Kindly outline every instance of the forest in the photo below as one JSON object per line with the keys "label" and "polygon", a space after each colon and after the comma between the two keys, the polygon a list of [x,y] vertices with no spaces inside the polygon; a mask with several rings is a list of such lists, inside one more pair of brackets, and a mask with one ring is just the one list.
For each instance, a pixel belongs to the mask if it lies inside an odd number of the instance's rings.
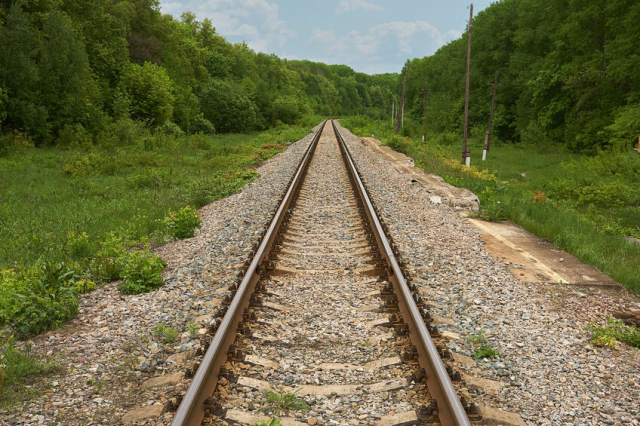
{"label": "forest", "polygon": [[0,150],[23,144],[70,146],[96,143],[110,135],[119,122],[130,120],[143,123],[149,129],[171,134],[221,133],[263,130],[281,123],[293,124],[306,114],[343,115],[373,110],[379,113],[381,105],[390,105],[396,78],[394,74],[371,76],[359,73],[346,66],[287,60],[251,50],[245,43],[232,44],[219,34],[209,19],[198,21],[193,13],[184,13],[179,20],[161,12],[158,0],[89,1],[85,0],[0,1],[0,135]]}
{"label": "forest", "polygon": [[[471,135],[482,140],[488,126],[492,89],[487,83],[493,83],[496,71],[501,85],[497,89],[496,108],[492,138],[504,142],[523,143],[541,148],[547,146],[563,147],[569,151],[593,154],[599,150],[618,149],[629,150],[640,134],[640,25],[640,3],[633,0],[504,0],[495,3],[476,15],[472,23],[469,119]],[[440,48],[434,55],[411,60],[408,74],[406,106],[407,114],[420,124],[424,116],[423,86],[428,85],[427,114],[430,131],[460,140],[463,122],[465,77],[468,31],[461,37]],[[402,74],[396,87],[401,86]]]}

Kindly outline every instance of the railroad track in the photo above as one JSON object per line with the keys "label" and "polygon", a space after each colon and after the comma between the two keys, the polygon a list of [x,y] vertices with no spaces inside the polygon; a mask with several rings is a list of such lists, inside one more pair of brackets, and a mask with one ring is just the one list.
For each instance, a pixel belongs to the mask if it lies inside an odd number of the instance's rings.
{"label": "railroad track", "polygon": [[266,416],[260,412],[267,392],[294,392],[311,406],[306,414],[291,413],[307,423],[285,416],[281,424],[362,424],[403,425],[439,422],[445,425],[465,425],[482,417],[476,407],[458,398],[454,382],[460,379],[450,363],[451,356],[443,344],[436,345],[439,335],[421,298],[404,276],[392,241],[385,234],[385,225],[379,218],[342,138],[332,121],[323,123],[310,145],[269,227],[265,229],[237,281],[230,291],[210,328],[211,341],[200,365],[193,369],[193,380],[174,417],[173,425],[226,424],[253,424]]}

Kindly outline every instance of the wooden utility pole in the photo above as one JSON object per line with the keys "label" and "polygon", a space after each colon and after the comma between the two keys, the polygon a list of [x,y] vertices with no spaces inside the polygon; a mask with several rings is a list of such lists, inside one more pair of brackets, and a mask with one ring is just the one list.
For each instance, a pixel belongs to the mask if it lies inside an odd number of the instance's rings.
{"label": "wooden utility pole", "polygon": [[490,146],[490,140],[492,132],[492,126],[494,114],[496,93],[498,85],[502,85],[498,81],[498,73],[496,70],[495,76],[494,83],[489,82],[486,84],[493,86],[492,100],[491,105],[490,114],[489,127],[487,132],[485,136],[485,144],[483,152],[483,162],[486,158],[486,155],[489,150]]}
{"label": "wooden utility pole", "polygon": [[426,141],[427,123],[427,96],[429,92],[428,87],[426,81],[425,83],[425,87],[423,91],[424,95],[424,129],[422,141],[424,142]]}
{"label": "wooden utility pole", "polygon": [[470,17],[468,27],[468,45],[467,54],[466,77],[465,95],[464,116],[463,138],[462,159],[462,163],[470,167],[470,153],[467,147],[468,125],[468,109],[469,97],[470,75],[470,66],[471,44],[473,13],[473,3],[470,6]]}
{"label": "wooden utility pole", "polygon": [[398,119],[396,123],[396,129],[395,134],[398,134],[400,130],[400,125],[402,121],[403,124],[404,102],[405,92],[408,72],[409,70],[410,61],[408,59],[405,66],[405,73],[402,92],[401,97],[399,108],[399,115]]}

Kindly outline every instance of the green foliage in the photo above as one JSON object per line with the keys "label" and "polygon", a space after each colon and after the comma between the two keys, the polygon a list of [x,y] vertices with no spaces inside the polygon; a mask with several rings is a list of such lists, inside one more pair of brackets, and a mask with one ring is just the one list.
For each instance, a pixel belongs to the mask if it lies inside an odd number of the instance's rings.
{"label": "green foliage", "polygon": [[172,235],[177,239],[192,238],[195,234],[195,229],[201,226],[201,220],[197,213],[197,210],[189,206],[187,206],[176,212],[172,211],[165,218],[165,222]]}
{"label": "green foliage", "polygon": [[497,356],[499,356],[499,352],[495,351],[488,346],[483,346],[475,350],[471,356],[471,358],[476,359],[485,358],[483,357],[489,358],[493,358]]}
{"label": "green foliage", "polygon": [[185,135],[184,131],[177,125],[174,123],[170,122],[166,122],[166,123],[159,127],[158,131],[165,135],[177,137],[181,137]]}
{"label": "green foliage", "polygon": [[199,324],[196,322],[189,322],[191,323],[187,324],[186,329],[185,329],[189,334],[192,339],[195,338],[199,329]]}
{"label": "green foliage", "polygon": [[[637,54],[637,42],[640,32],[633,23],[640,18],[640,10],[635,2],[627,0],[568,2],[561,0],[508,0],[493,3],[474,17],[472,62],[470,77],[469,125],[471,129],[479,127],[482,134],[487,129],[492,88],[487,86],[497,71],[502,86],[498,87],[492,139],[508,142],[522,142],[541,149],[560,144],[571,151],[593,154],[599,149],[613,147],[627,152],[640,133],[638,111],[640,87],[640,61]],[[437,134],[456,132],[459,145],[462,128],[463,87],[467,38],[466,34],[442,47],[433,55],[412,60],[408,79],[405,108],[410,118],[422,122],[424,99],[420,92],[427,81],[430,89],[427,105],[428,127]]]}
{"label": "green foliage", "polygon": [[171,118],[173,113],[173,103],[175,99],[173,93],[174,88],[171,80],[163,68],[146,61],[143,66],[135,64],[128,64],[124,69],[119,83],[114,106],[114,110],[118,115],[148,122],[153,126],[161,126]]}
{"label": "green foliage", "polygon": [[58,143],[61,148],[81,148],[85,150],[88,150],[92,148],[92,136],[81,124],[77,123],[78,124],[67,124],[60,133]]}
{"label": "green foliage", "polygon": [[605,326],[597,325],[593,322],[584,330],[592,332],[592,344],[595,346],[604,346],[618,350],[617,343],[618,341],[640,348],[640,329],[634,326],[626,326],[623,321],[612,318],[608,318]]}
{"label": "green foliage", "polygon": [[237,86],[221,81],[213,81],[204,87],[200,95],[200,107],[206,119],[210,121],[217,130],[221,132],[233,132],[238,133],[254,129],[256,126],[256,115],[257,109],[254,103]]}
{"label": "green foliage", "polygon": [[195,134],[214,135],[216,132],[215,126],[208,120],[202,117],[198,117],[191,123],[190,132],[191,134]]}
{"label": "green foliage", "polygon": [[273,418],[273,417],[266,421],[259,420],[256,424],[255,426],[281,426],[281,420],[278,418]]}
{"label": "green foliage", "polygon": [[175,328],[168,327],[163,324],[165,323],[159,322],[154,328],[152,332],[153,336],[160,340],[161,343],[165,344],[172,343],[178,340],[180,334],[178,330]]}
{"label": "green foliage", "polygon": [[63,263],[56,263],[44,261],[39,261],[28,269],[17,272],[6,270],[2,272],[0,287],[0,324],[6,324],[11,326],[20,337],[29,337],[62,326],[67,320],[78,314],[78,305],[76,283],[80,278],[76,272],[70,269]]}
{"label": "green foliage", "polygon": [[4,336],[0,344],[0,401],[10,396],[12,388],[18,388],[28,379],[58,370],[59,366],[55,361],[44,359],[40,356],[32,352],[32,347],[30,342],[26,342],[23,348],[17,347],[14,337],[10,336],[7,340]]}
{"label": "green foliage", "polygon": [[86,177],[92,174],[97,166],[98,159],[97,155],[93,154],[84,155],[79,153],[75,153],[66,160],[61,171],[65,176],[72,177]]}
{"label": "green foliage", "polygon": [[44,37],[41,44],[39,70],[42,103],[47,110],[50,124],[56,134],[82,114],[89,77],[89,62],[83,44],[79,39],[69,18],[65,13],[54,10],[49,13],[43,28]]}
{"label": "green foliage", "polygon": [[479,329],[471,335],[467,336],[467,341],[471,343],[480,344],[482,344],[486,342],[485,331],[484,329]]}
{"label": "green foliage", "polygon": [[260,411],[265,412],[269,412],[276,416],[280,416],[281,414],[288,415],[290,411],[305,411],[309,410],[309,407],[304,400],[298,397],[297,393],[299,390],[292,392],[285,392],[281,391],[277,392],[273,391],[269,391],[266,395],[266,401],[260,401],[260,403],[265,405]]}
{"label": "green foliage", "polygon": [[164,282],[161,276],[166,264],[161,258],[153,255],[149,250],[145,249],[129,252],[126,257],[124,267],[121,273],[122,282],[118,287],[124,294],[137,294],[151,291],[161,286]]}
{"label": "green foliage", "polygon": [[[118,237],[114,231],[106,234],[101,242],[100,247],[94,255],[90,268],[92,275],[98,279],[110,282],[118,279],[122,272],[126,258],[126,253],[122,238]],[[85,256],[90,258],[90,255]]]}

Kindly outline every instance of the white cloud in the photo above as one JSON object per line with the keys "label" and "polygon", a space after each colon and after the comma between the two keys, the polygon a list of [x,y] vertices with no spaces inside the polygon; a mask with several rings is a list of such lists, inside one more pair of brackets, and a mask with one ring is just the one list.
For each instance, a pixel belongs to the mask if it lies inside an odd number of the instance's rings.
{"label": "white cloud", "polygon": [[336,36],[334,30],[322,30],[317,28],[313,30],[313,34],[309,40],[309,41],[313,42],[324,43],[331,43],[336,40]]}
{"label": "white cloud", "polygon": [[430,54],[449,41],[461,35],[459,31],[453,30],[442,33],[435,27],[426,21],[395,21],[378,25],[369,29],[365,32],[354,30],[342,35],[338,35],[332,30],[315,29],[309,41],[320,45],[324,52],[324,57],[320,60],[330,63],[349,63],[366,72],[375,70],[379,72],[385,63],[391,62],[391,58],[400,57],[405,58]]}
{"label": "white cloud", "polygon": [[177,17],[183,12],[191,10],[201,19],[207,18],[211,19],[218,32],[225,36],[235,36],[243,38],[252,49],[269,53],[284,45],[286,41],[296,36],[295,32],[287,28],[286,23],[279,18],[279,6],[266,0],[185,0],[180,3],[165,1],[161,2],[163,12],[172,14]]}
{"label": "white cloud", "polygon": [[340,3],[335,11],[335,14],[340,14],[354,11],[359,10],[376,10],[380,11],[384,9],[381,6],[371,3],[365,0],[341,0]]}

